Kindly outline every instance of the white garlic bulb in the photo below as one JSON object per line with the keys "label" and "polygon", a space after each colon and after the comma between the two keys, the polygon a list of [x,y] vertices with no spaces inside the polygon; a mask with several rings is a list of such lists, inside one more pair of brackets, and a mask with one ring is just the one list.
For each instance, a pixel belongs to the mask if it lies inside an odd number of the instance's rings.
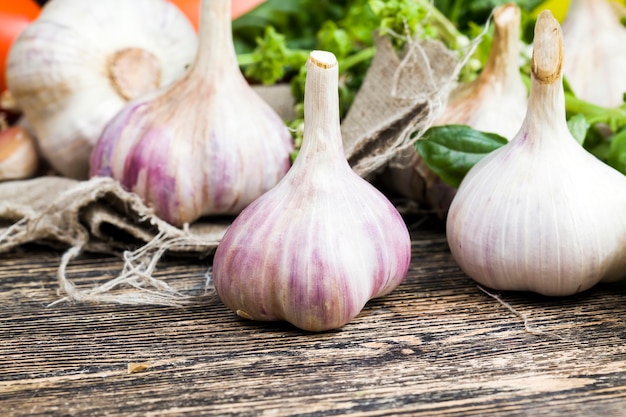
{"label": "white garlic bulb", "polygon": [[525,116],[527,104],[527,90],[522,80],[519,69],[520,55],[520,27],[521,11],[515,3],[509,3],[497,8],[493,15],[494,29],[493,40],[488,60],[483,70],[475,80],[459,86],[452,91],[445,109],[433,124],[435,125],[462,124],[468,125],[477,130],[499,134],[507,139],[511,139],[518,131]]}
{"label": "white garlic bulb", "polygon": [[266,102],[252,90],[240,71],[233,43],[230,13],[230,0],[202,0],[199,50],[193,65],[184,77],[167,87],[128,103],[106,126],[94,149],[91,159],[91,176],[110,176],[118,180],[127,190],[135,192],[154,208],[159,217],[177,226],[192,222],[203,216],[237,214],[250,203],[272,187],[285,175],[291,164],[290,155],[293,149],[292,138],[285,124]]}
{"label": "white garlic bulb", "polygon": [[287,321],[304,330],[320,331],[341,327],[357,315],[369,299],[387,294],[400,284],[407,272],[410,263],[411,243],[407,228],[395,207],[375,188],[352,170],[345,158],[339,124],[338,83],[338,64],[333,53],[313,50],[307,63],[304,110],[304,136],[302,146],[294,165],[280,183],[246,208],[228,229],[215,254],[213,266],[215,290],[225,305],[243,317],[263,321]]}
{"label": "white garlic bulb", "polygon": [[576,95],[580,98],[594,104],[607,107],[620,106],[623,102],[623,96],[626,91],[626,29],[619,19],[625,14],[622,6],[613,1],[603,0],[572,0],[562,27],[563,31],[565,54],[563,64],[563,72]]}
{"label": "white garlic bulb", "polygon": [[447,221],[447,237],[453,257],[468,275],[483,285],[500,290],[528,290],[547,295],[568,295],[586,290],[601,280],[617,279],[626,276],[626,177],[589,154],[571,135],[566,124],[564,93],[561,74],[563,47],[560,26],[547,10],[539,15],[535,28],[534,49],[531,64],[531,88],[527,114],[520,131],[509,143],[493,152],[476,164],[463,180],[451,205]]}
{"label": "white garlic bulb", "polygon": [[[522,80],[519,69],[520,47],[520,27],[521,11],[515,3],[508,3],[499,7],[494,11],[493,18],[494,29],[492,45],[487,63],[482,71],[474,81],[458,85],[450,94],[445,108],[432,125],[464,124],[481,131],[495,133],[509,140],[518,132],[525,116],[527,104],[527,89]],[[442,218],[444,218],[457,189],[445,183],[428,166],[416,150],[410,149],[395,158],[383,178],[391,187],[402,195],[420,203],[424,203]]]}
{"label": "white garlic bulb", "polygon": [[55,0],[46,4],[38,18],[24,30],[12,45],[7,62],[6,76],[9,89],[17,103],[35,130],[42,154],[58,172],[68,177],[87,178],[89,154],[105,124],[131,99],[180,78],[193,59],[197,46],[197,38],[192,25],[178,8],[166,0]]}

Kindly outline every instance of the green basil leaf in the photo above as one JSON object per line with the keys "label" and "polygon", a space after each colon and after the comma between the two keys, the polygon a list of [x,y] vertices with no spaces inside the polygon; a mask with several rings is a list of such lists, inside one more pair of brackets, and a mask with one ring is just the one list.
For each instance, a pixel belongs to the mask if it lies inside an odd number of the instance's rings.
{"label": "green basil leaf", "polygon": [[447,125],[431,127],[416,143],[416,149],[430,169],[434,172],[445,182],[454,187],[458,187],[465,174],[481,159],[492,151],[507,143],[506,139],[496,134],[482,132],[465,125]]}

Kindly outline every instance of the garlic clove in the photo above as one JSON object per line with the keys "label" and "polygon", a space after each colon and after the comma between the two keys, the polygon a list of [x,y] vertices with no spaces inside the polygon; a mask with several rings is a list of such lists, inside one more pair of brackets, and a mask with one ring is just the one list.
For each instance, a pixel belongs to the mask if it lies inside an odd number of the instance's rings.
{"label": "garlic clove", "polygon": [[46,5],[37,19],[25,29],[12,45],[7,62],[7,82],[12,95],[34,128],[43,155],[57,171],[66,176],[83,179],[87,177],[89,155],[104,126],[129,100],[180,78],[193,58],[197,45],[196,34],[190,22],[173,4],[164,0],[56,0]]}
{"label": "garlic clove", "polygon": [[535,27],[534,49],[531,64],[531,87],[527,115],[519,132],[508,144],[491,153],[474,166],[463,180],[451,205],[447,221],[447,237],[453,257],[467,274],[482,285],[501,290],[534,291],[545,295],[562,296],[584,291],[600,281],[620,278],[626,275],[626,218],[622,215],[626,204],[626,176],[598,160],[579,145],[569,132],[566,122],[564,94],[561,75],[563,45],[560,27],[548,10],[540,14]]}
{"label": "garlic clove", "polygon": [[33,176],[37,172],[39,159],[38,152],[34,139],[22,126],[14,126],[0,130],[0,181],[19,179],[25,179]]}
{"label": "garlic clove", "polygon": [[185,76],[171,85],[130,102],[108,123],[97,143],[91,156],[91,176],[110,176],[118,180],[127,190],[135,192],[154,208],[159,217],[177,226],[192,222],[203,216],[237,214],[255,199],[275,185],[285,174],[290,166],[290,154],[293,149],[292,138],[283,121],[251,88],[241,73],[237,62],[232,37],[229,0],[204,0],[202,3],[199,48],[195,61]]}
{"label": "garlic clove", "polygon": [[626,91],[626,51],[623,46],[626,42],[626,29],[620,20],[626,13],[624,6],[613,1],[603,0],[572,0],[562,27],[563,31],[565,53],[563,63],[563,72],[574,92],[579,98],[597,105],[608,107],[619,106],[623,104],[623,96]]}
{"label": "garlic clove", "polygon": [[338,64],[332,52],[312,51],[307,64],[304,110],[304,136],[301,149],[293,166],[279,184],[244,209],[229,228],[217,249],[213,264],[213,274],[216,291],[222,301],[240,316],[261,321],[287,321],[304,330],[322,331],[341,327],[357,316],[369,299],[387,294],[400,284],[407,272],[410,263],[411,245],[407,228],[395,207],[375,188],[352,170],[345,158],[339,124],[338,83]]}

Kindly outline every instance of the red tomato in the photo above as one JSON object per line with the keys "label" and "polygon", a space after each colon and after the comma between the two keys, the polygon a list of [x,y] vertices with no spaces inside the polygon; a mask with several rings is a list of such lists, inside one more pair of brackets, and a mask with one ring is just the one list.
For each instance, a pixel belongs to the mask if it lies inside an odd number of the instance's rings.
{"label": "red tomato", "polygon": [[38,16],[40,12],[40,7],[36,1],[32,0],[0,0],[0,11],[14,13],[20,15],[26,16],[32,20]]}
{"label": "red tomato", "polygon": [[5,75],[6,61],[7,55],[11,45],[15,39],[23,29],[39,15],[40,9],[39,5],[33,0],[0,0],[0,93],[6,89]]}
{"label": "red tomato", "polygon": [[[201,0],[169,0],[173,3],[187,16],[197,30],[199,25],[199,17]],[[232,20],[251,10],[258,5],[264,2],[264,0],[232,0],[231,5],[231,12]]]}
{"label": "red tomato", "polygon": [[7,55],[13,42],[21,32],[24,29],[30,24],[31,19],[25,16],[13,13],[0,11],[0,93],[6,89],[5,72]]}

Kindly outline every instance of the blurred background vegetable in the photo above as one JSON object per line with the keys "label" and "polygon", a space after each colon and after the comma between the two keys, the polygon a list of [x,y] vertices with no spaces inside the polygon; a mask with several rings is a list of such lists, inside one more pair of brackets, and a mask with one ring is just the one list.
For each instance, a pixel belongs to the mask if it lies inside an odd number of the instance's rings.
{"label": "blurred background vegetable", "polygon": [[620,20],[626,15],[626,8],[620,6],[613,1],[607,0],[573,0],[563,23],[564,51],[563,71],[576,95],[582,99],[591,103],[607,107],[619,106],[624,103],[623,96],[626,91],[626,48],[626,29]]}
{"label": "blurred background vegetable", "polygon": [[55,0],[45,5],[39,17],[23,31],[13,43],[7,58],[6,79],[11,95],[34,129],[42,155],[56,171],[65,176],[76,178],[87,178],[89,155],[105,124],[130,100],[180,78],[193,60],[197,47],[197,35],[189,21],[179,9],[169,2],[152,0],[109,0],[105,3],[98,0]]}
{"label": "blurred background vegetable", "polygon": [[[169,0],[177,6],[189,19],[192,23],[194,27],[198,30],[199,26],[201,0]],[[233,0],[231,6],[231,17],[234,19],[250,11],[263,2],[265,0]]]}
{"label": "blurred background vegetable", "polygon": [[31,22],[38,16],[41,7],[35,2],[31,0],[0,0],[0,94],[6,89],[5,71],[7,55],[13,42],[21,32]]}

